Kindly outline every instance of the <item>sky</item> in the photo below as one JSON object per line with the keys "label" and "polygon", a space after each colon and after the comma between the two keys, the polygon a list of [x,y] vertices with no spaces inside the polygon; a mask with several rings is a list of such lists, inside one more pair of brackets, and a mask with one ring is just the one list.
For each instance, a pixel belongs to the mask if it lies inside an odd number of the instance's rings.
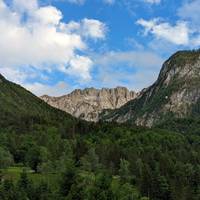
{"label": "sky", "polygon": [[179,50],[200,49],[200,0],[86,0],[0,0],[0,73],[10,80],[23,86],[38,96],[45,94],[53,96],[59,96],[68,93],[77,88],[96,87],[94,88],[124,86],[132,90],[138,91],[150,85],[156,80],[163,63],[167,59],[174,53]]}

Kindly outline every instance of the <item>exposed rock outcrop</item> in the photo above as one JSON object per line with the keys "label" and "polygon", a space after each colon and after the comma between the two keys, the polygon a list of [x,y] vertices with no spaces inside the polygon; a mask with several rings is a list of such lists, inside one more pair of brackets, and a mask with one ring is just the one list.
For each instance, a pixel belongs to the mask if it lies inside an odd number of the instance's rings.
{"label": "exposed rock outcrop", "polygon": [[129,101],[137,97],[137,93],[128,90],[127,88],[123,87],[116,87],[118,88],[109,89],[105,88],[101,89],[89,88],[82,90],[79,89],[75,90],[71,93],[70,94],[59,97],[52,97],[45,95],[40,98],[52,106],[60,109],[68,113],[69,113],[78,118],[81,118],[88,121],[98,121],[99,119],[99,115],[102,111],[104,109],[115,109],[120,107]]}
{"label": "exposed rock outcrop", "polygon": [[178,52],[171,57],[164,63],[158,78],[154,84],[148,88],[143,90],[137,98],[129,102],[120,108],[102,115],[102,119],[109,121],[126,122],[128,121],[137,125],[139,125],[151,127],[155,125],[159,124],[171,118],[180,118],[200,116],[200,50],[196,51],[182,51]]}

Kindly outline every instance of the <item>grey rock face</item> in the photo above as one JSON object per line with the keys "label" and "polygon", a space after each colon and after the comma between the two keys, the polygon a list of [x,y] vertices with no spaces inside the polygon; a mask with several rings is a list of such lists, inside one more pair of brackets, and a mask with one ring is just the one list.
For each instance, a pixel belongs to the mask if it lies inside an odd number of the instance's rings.
{"label": "grey rock face", "polygon": [[157,124],[161,123],[167,119],[172,118],[182,118],[189,117],[200,116],[200,50],[198,51],[184,51],[178,52],[171,57],[164,63],[158,78],[154,84],[148,88],[141,91],[139,96],[135,99],[126,104],[119,109],[110,112],[103,116],[102,118],[107,121],[111,121],[124,122],[128,121],[138,125],[146,126],[151,127]]}
{"label": "grey rock face", "polygon": [[129,101],[137,97],[137,93],[130,91],[126,88],[122,87],[116,87],[118,88],[109,89],[105,88],[101,89],[89,88],[82,90],[79,89],[75,90],[71,93],[70,94],[59,97],[52,97],[45,95],[40,98],[52,106],[60,109],[68,113],[69,113],[78,118],[81,118],[88,121],[98,121],[99,119],[99,114],[105,109],[115,109],[120,107]]}

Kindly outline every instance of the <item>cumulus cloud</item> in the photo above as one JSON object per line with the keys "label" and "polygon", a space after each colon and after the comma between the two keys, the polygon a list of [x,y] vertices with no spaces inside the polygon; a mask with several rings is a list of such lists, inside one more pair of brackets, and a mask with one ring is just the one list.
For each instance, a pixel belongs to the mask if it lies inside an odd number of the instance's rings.
{"label": "cumulus cloud", "polygon": [[[27,77],[26,74],[30,75],[30,71],[34,68],[40,70],[54,71],[55,70],[71,75],[75,75],[78,79],[90,80],[90,73],[93,63],[91,59],[86,55],[84,55],[88,45],[85,39],[86,37],[92,39],[101,39],[105,37],[105,26],[101,21],[90,19],[84,19],[80,22],[73,22],[66,23],[62,21],[62,12],[53,6],[40,6],[37,0],[13,0],[9,7],[3,0],[0,0],[0,31],[1,35],[0,40],[0,69],[3,74],[10,77],[11,72],[16,73],[27,73],[22,76],[24,80],[20,79],[20,83],[24,83]],[[62,27],[70,27],[73,23],[76,24],[76,30],[72,27],[70,31]],[[77,52],[81,52],[81,56],[77,53]],[[10,79],[14,81],[14,76]],[[84,34],[80,33],[84,30]]]}
{"label": "cumulus cloud", "polygon": [[69,33],[75,33],[82,36],[82,37],[96,39],[103,39],[105,38],[105,34],[107,29],[106,25],[98,20],[93,19],[89,19],[85,18],[79,22],[72,21],[67,24],[62,24],[62,30]]}
{"label": "cumulus cloud", "polygon": [[164,39],[168,41],[177,45],[187,45],[189,42],[189,30],[186,23],[182,21],[177,22],[174,26],[166,22],[162,22],[158,19],[147,20],[141,19],[137,21],[137,25],[138,24],[144,27],[145,31],[145,34],[151,33],[152,34],[156,37],[160,39]]}
{"label": "cumulus cloud", "polygon": [[81,30],[85,36],[95,38],[104,38],[105,36],[105,31],[106,29],[105,24],[104,24],[101,22],[97,20],[88,19],[84,19],[82,22],[82,30]]}
{"label": "cumulus cloud", "polygon": [[142,26],[143,26],[145,35],[149,34],[150,33],[156,37],[152,40],[163,40],[167,41],[176,46],[180,45],[185,46],[191,48],[195,48],[199,47],[200,43],[200,23],[199,18],[200,20],[200,14],[199,10],[200,6],[200,0],[192,0],[190,1],[183,1],[182,5],[178,8],[176,13],[179,18],[175,23],[175,24],[161,20],[158,18],[151,19],[149,20],[139,19],[136,23]]}
{"label": "cumulus cloud", "polygon": [[67,73],[72,75],[75,76],[81,76],[81,77],[83,81],[86,80],[91,80],[90,70],[92,67],[93,63],[89,58],[82,56],[77,55],[75,58],[70,60],[70,67],[66,69],[66,71]]}
{"label": "cumulus cloud", "polygon": [[37,22],[43,25],[59,25],[60,21],[62,18],[62,13],[58,10],[57,9],[57,8],[50,6],[45,6],[47,7],[42,7],[37,9],[32,15],[33,19]]}

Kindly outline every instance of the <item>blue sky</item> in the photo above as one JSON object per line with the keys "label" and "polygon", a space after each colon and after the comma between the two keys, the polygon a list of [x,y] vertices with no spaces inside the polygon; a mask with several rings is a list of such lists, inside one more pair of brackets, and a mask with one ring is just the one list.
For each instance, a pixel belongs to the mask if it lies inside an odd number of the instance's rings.
{"label": "blue sky", "polygon": [[182,0],[178,1],[172,0],[39,0],[0,0],[0,31],[1,35],[0,42],[0,72],[10,80],[19,83],[37,95],[47,94],[56,96],[65,94],[77,88],[94,87],[98,88],[107,87],[125,86],[132,90],[140,90],[152,84],[156,79],[163,62],[172,54],[178,50],[187,49],[197,49],[200,45],[200,0]]}

